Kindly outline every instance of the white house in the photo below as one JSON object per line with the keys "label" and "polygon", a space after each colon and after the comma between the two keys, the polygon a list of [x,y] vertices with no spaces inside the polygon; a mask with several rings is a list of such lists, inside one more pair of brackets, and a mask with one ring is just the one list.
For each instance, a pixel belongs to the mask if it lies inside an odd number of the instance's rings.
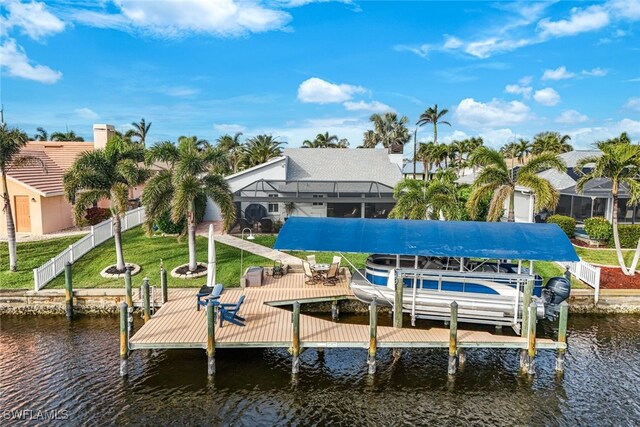
{"label": "white house", "polygon": [[[385,218],[395,203],[392,196],[394,187],[401,179],[402,154],[391,154],[381,149],[288,148],[284,150],[283,155],[260,165],[241,171],[226,178],[234,195],[239,218],[267,216],[273,220],[283,220],[290,215],[300,216]],[[217,220],[221,218],[219,208],[210,199],[205,215],[205,220]]]}

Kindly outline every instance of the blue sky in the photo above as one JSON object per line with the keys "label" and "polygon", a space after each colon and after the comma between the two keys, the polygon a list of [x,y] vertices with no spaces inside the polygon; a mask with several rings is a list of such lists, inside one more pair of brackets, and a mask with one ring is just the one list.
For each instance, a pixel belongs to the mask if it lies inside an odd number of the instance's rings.
{"label": "blue sky", "polygon": [[[254,0],[133,1],[129,0],[22,2],[15,0],[0,0],[0,32],[1,98],[7,122],[32,134],[39,125],[51,132],[69,128],[91,141],[92,123],[109,123],[121,130],[143,117],[153,123],[149,140],[174,140],[181,135],[194,135],[214,141],[221,134],[242,131],[247,136],[270,132],[294,147],[324,131],[349,139],[352,147],[359,145],[372,113],[392,110],[409,117],[411,128],[422,111],[435,104],[450,111],[447,116],[452,125],[439,128],[439,141],[482,135],[488,145],[497,147],[517,137],[530,138],[539,131],[554,130],[571,135],[575,146],[587,149],[592,142],[628,132],[635,141],[640,140],[640,0],[533,2],[437,2],[427,1],[393,2],[372,1]],[[419,129],[418,140],[429,140],[431,128]]]}

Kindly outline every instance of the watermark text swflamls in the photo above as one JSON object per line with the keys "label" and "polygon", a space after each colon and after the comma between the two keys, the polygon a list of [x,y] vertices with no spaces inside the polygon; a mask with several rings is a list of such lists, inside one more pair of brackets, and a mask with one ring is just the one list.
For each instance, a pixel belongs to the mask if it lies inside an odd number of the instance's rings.
{"label": "watermark text swflamls", "polygon": [[2,420],[37,420],[41,421],[48,420],[69,420],[69,414],[68,410],[64,409],[41,410],[25,409],[18,409],[14,410],[2,410]]}

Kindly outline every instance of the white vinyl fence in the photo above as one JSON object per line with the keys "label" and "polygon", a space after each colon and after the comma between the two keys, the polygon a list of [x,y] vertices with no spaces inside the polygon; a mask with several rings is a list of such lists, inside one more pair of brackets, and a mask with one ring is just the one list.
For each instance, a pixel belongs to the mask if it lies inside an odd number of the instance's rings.
{"label": "white vinyl fence", "polygon": [[568,263],[559,263],[563,268],[568,266],[570,273],[578,279],[586,283],[594,288],[594,300],[597,305],[599,297],[601,268],[582,261],[578,262]]}
{"label": "white vinyl fence", "polygon": [[[34,287],[37,292],[48,283],[64,271],[64,267],[67,262],[73,263],[94,248],[112,237],[113,238],[112,219],[108,219],[98,224],[91,227],[91,232],[70,246],[48,262],[33,270],[34,276]],[[132,210],[127,211],[122,219],[122,232],[141,224],[145,221],[146,218],[143,206]]]}

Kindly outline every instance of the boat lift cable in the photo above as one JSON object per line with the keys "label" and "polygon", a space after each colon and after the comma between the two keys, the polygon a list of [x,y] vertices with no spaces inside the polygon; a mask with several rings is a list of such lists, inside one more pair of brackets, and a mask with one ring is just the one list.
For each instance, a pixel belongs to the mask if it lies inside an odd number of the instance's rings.
{"label": "boat lift cable", "polygon": [[381,299],[386,301],[392,305],[393,305],[393,302],[388,298],[379,290],[377,286],[372,283],[361,273],[359,269],[355,267],[343,253],[339,252],[340,256],[342,256],[353,269],[356,273],[362,277],[366,283],[370,285],[375,292],[381,297]]}

